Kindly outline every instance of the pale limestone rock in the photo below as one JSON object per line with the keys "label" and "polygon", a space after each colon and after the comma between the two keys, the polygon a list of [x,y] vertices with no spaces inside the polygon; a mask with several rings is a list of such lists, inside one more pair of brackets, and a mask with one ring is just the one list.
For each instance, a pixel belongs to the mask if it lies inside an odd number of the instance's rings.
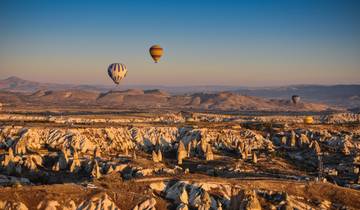
{"label": "pale limestone rock", "polygon": [[156,152],[153,150],[152,153],[152,158],[153,162],[158,163],[156,162],[160,162],[160,161]]}
{"label": "pale limestone rock", "polygon": [[343,155],[348,156],[350,155],[350,151],[347,145],[344,145],[341,151],[343,154]]}
{"label": "pale limestone rock", "polygon": [[64,209],[62,210],[77,210],[77,207],[74,201],[72,200],[71,200],[65,204],[62,208]]}
{"label": "pale limestone rock", "polygon": [[238,147],[237,147],[239,152],[242,153],[244,151],[245,147],[245,145],[243,141],[241,141],[238,143]]}
{"label": "pale limestone rock", "polygon": [[162,162],[163,160],[163,158],[160,148],[157,153],[158,158],[159,162]]}
{"label": "pale limestone rock", "polygon": [[93,159],[100,158],[101,158],[101,153],[99,148],[97,147],[96,147],[93,154]]}
{"label": "pale limestone rock", "polygon": [[182,141],[180,141],[179,144],[178,148],[177,155],[178,164],[181,165],[184,158],[188,157],[187,156],[186,152],[185,147]]}
{"label": "pale limestone rock", "polygon": [[158,192],[163,192],[166,188],[166,184],[163,182],[154,182],[150,184],[150,188],[153,190],[157,191]]}
{"label": "pale limestone rock", "polygon": [[320,209],[331,209],[332,205],[332,202],[328,200],[323,200],[319,205]]}
{"label": "pale limestone rock", "polygon": [[[89,132],[94,132],[94,130],[86,129],[75,129],[77,130],[72,130],[73,134],[70,139],[71,140],[71,144],[73,147],[75,149],[82,153],[90,153],[94,151],[96,147],[96,145],[90,140],[92,137],[91,133]],[[84,134],[87,130],[90,134]]]}
{"label": "pale limestone rock", "polygon": [[255,152],[253,152],[252,155],[252,161],[255,165],[257,162],[257,156]]}
{"label": "pale limestone rock", "polygon": [[124,152],[125,156],[129,156],[129,151],[127,145],[124,150]]}
{"label": "pale limestone rock", "polygon": [[60,172],[60,164],[58,160],[54,165],[53,164],[52,171],[58,172],[59,170]]}
{"label": "pale limestone rock", "polygon": [[24,163],[24,167],[25,167],[30,170],[34,171],[38,169],[37,168],[35,161],[32,161],[34,160],[30,157],[32,156],[28,156],[25,160]]}
{"label": "pale limestone rock", "polygon": [[296,134],[292,129],[291,134],[289,145],[291,147],[295,147],[296,145]]}
{"label": "pale limestone rock", "polygon": [[156,201],[155,198],[151,198],[151,199],[146,200],[137,205],[132,209],[134,210],[155,210]]}
{"label": "pale limestone rock", "polygon": [[217,210],[222,210],[223,208],[222,207],[222,203],[219,201],[217,201]]}
{"label": "pale limestone rock", "polygon": [[8,153],[8,157],[9,159],[13,159],[14,157],[14,153],[12,148],[9,148]]}
{"label": "pale limestone rock", "polygon": [[96,159],[93,164],[93,168],[91,172],[91,177],[95,179],[99,179],[101,177],[100,168]]}
{"label": "pale limestone rock", "polygon": [[204,191],[201,196],[201,203],[198,208],[200,210],[210,210],[211,206],[211,198],[209,194],[205,191]]}
{"label": "pale limestone rock", "polygon": [[304,134],[301,134],[299,139],[302,147],[304,145],[309,145],[310,141],[308,137]]}
{"label": "pale limestone rock", "polygon": [[200,146],[201,152],[202,154],[206,154],[207,147],[207,143],[203,138],[200,142]]}
{"label": "pale limestone rock", "polygon": [[355,174],[359,174],[359,167],[354,167],[353,170],[354,175]]}
{"label": "pale limestone rock", "polygon": [[184,188],[185,183],[181,181],[179,181],[177,182],[171,186],[167,186],[166,188],[165,197],[167,199],[173,200],[178,202],[179,201],[179,197],[181,193],[182,188]]}
{"label": "pale limestone rock", "polygon": [[190,158],[192,155],[192,150],[191,143],[190,141],[187,145],[186,149],[187,151],[187,158]]}
{"label": "pale limestone rock", "polygon": [[212,148],[210,144],[208,144],[205,155],[207,161],[209,161],[214,160],[214,156],[212,150]]}
{"label": "pale limestone rock", "polygon": [[73,156],[73,160],[70,166],[70,172],[74,173],[78,173],[81,169],[81,163],[79,159],[78,154],[75,148]]}
{"label": "pale limestone rock", "polygon": [[260,210],[262,209],[259,201],[255,192],[254,191],[246,190],[244,191],[242,191],[241,198],[240,209],[253,210]]}
{"label": "pale limestone rock", "polygon": [[7,156],[5,153],[4,160],[2,162],[2,166],[5,167],[5,168],[9,166],[9,164],[14,164],[14,156],[12,148],[9,148]]}
{"label": "pale limestone rock", "polygon": [[27,206],[24,204],[20,202],[4,201],[0,201],[0,209],[9,210],[28,210]]}
{"label": "pale limestone rock", "polygon": [[136,174],[136,176],[145,177],[145,176],[149,176],[153,175],[156,170],[157,169],[149,168],[145,168],[147,169],[142,169],[137,171]]}
{"label": "pale limestone rock", "polygon": [[43,201],[38,204],[37,209],[46,210],[56,210],[62,206],[56,201],[52,200],[49,201],[43,202]]}
{"label": "pale limestone rock", "polygon": [[185,187],[183,187],[180,194],[179,199],[179,201],[180,203],[189,204],[189,199],[188,194]]}
{"label": "pale limestone rock", "polygon": [[309,146],[315,153],[316,154],[318,155],[321,154],[321,149],[318,142],[316,141],[312,141],[310,145]]}
{"label": "pale limestone rock", "polygon": [[77,210],[120,210],[120,209],[112,200],[106,193],[101,193],[94,196],[90,199],[83,202],[77,207]]}
{"label": "pale limestone rock", "polygon": [[22,137],[17,141],[15,143],[14,150],[16,154],[21,155],[26,154],[27,151],[26,146],[28,142],[29,144],[29,138],[26,134],[26,137]]}
{"label": "pale limestone rock", "polygon": [[135,150],[134,149],[132,156],[133,160],[136,160],[137,158]]}
{"label": "pale limestone rock", "polygon": [[243,160],[247,160],[249,155],[248,154],[248,149],[246,148],[244,148],[244,150],[241,154]]}
{"label": "pale limestone rock", "polygon": [[126,164],[119,164],[121,165],[117,165],[113,167],[113,170],[116,172],[121,172],[127,167],[129,166]]}

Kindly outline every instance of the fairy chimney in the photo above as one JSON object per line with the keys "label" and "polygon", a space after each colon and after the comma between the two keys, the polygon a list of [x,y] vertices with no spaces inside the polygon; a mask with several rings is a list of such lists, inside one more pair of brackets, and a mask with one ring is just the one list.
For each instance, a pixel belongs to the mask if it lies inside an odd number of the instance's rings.
{"label": "fairy chimney", "polygon": [[289,144],[290,147],[295,147],[296,145],[296,134],[292,129],[291,134],[291,136]]}
{"label": "fairy chimney", "polygon": [[252,161],[255,165],[257,162],[257,156],[255,152],[253,152],[252,155]]}
{"label": "fairy chimney", "polygon": [[78,154],[76,150],[74,150],[73,159],[73,160],[70,166],[70,172],[75,173],[79,172],[81,168],[81,164],[79,159]]}
{"label": "fairy chimney", "polygon": [[185,149],[185,147],[182,141],[181,140],[178,147],[177,156],[178,164],[180,165],[182,164],[182,160],[186,157],[187,157],[187,153]]}
{"label": "fairy chimney", "polygon": [[160,161],[156,152],[153,150],[152,153],[152,159],[155,163],[160,162]]}
{"label": "fairy chimney", "polygon": [[137,158],[135,150],[134,149],[132,156],[133,160],[136,160]]}
{"label": "fairy chimney", "polygon": [[162,162],[163,158],[161,150],[159,149],[157,153],[158,158],[159,162]]}
{"label": "fairy chimney", "polygon": [[191,157],[192,149],[191,145],[192,145],[190,141],[187,145],[187,157],[190,158]]}
{"label": "fairy chimney", "polygon": [[189,199],[188,194],[186,190],[185,186],[184,186],[181,191],[179,198],[179,203],[189,204]]}
{"label": "fairy chimney", "polygon": [[102,157],[101,156],[100,150],[97,146],[94,151],[93,158],[94,159]]}
{"label": "fairy chimney", "polygon": [[126,150],[124,152],[126,157],[127,156],[129,155],[128,146],[126,145],[124,150]]}
{"label": "fairy chimney", "polygon": [[95,158],[93,168],[91,172],[91,177],[95,179],[97,179],[101,177],[100,168],[96,159]]}
{"label": "fairy chimney", "polygon": [[210,144],[208,144],[206,151],[205,157],[207,161],[213,160],[214,158],[213,151],[212,153],[212,148]]}

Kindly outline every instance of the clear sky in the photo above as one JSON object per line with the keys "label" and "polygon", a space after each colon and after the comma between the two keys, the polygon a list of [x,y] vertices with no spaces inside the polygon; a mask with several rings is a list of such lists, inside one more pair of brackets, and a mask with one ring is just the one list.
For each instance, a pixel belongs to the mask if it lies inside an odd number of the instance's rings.
{"label": "clear sky", "polygon": [[[250,1],[230,0],[127,0],[110,1],[70,0],[55,1],[51,0],[0,0],[0,78],[15,76],[35,81],[83,84],[111,84],[106,71],[108,65],[113,62],[120,62],[126,64],[129,71],[123,83],[128,84],[161,85],[218,85],[263,86],[298,84],[319,84],[360,83],[360,1],[340,0],[274,0]],[[148,53],[148,48],[153,44],[160,44],[166,52],[158,65],[153,63]]]}

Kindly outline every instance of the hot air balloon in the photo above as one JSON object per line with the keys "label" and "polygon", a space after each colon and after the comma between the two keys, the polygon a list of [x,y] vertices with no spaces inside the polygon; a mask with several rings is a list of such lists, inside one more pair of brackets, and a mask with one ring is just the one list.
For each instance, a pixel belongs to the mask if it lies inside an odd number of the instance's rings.
{"label": "hot air balloon", "polygon": [[156,63],[158,62],[163,54],[163,48],[159,45],[153,45],[149,50],[150,54],[155,62]]}
{"label": "hot air balloon", "polygon": [[304,123],[307,124],[311,124],[315,121],[314,120],[312,116],[306,116],[304,119]]}
{"label": "hot air balloon", "polygon": [[292,97],[292,101],[294,104],[298,104],[300,101],[300,96],[296,95],[293,95]]}
{"label": "hot air balloon", "polygon": [[122,79],[126,77],[127,71],[127,69],[125,65],[120,63],[112,63],[108,68],[108,73],[109,77],[113,80],[115,84],[119,84]]}

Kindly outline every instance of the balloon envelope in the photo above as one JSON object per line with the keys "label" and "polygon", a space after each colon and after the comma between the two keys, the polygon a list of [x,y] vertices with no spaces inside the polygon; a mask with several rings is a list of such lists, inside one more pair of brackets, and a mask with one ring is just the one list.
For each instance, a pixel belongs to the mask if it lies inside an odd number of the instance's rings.
{"label": "balloon envelope", "polygon": [[296,104],[300,102],[300,96],[296,95],[293,95],[292,97],[292,101],[295,105]]}
{"label": "balloon envelope", "polygon": [[126,77],[127,71],[127,69],[125,65],[120,63],[113,63],[109,65],[108,70],[108,74],[111,79],[112,79],[115,84],[119,84],[122,79]]}
{"label": "balloon envelope", "polygon": [[304,118],[304,123],[307,124],[311,124],[315,121],[314,120],[312,116],[308,116]]}
{"label": "balloon envelope", "polygon": [[150,54],[155,62],[156,63],[158,62],[163,54],[163,48],[159,45],[155,45],[151,46],[149,50]]}

